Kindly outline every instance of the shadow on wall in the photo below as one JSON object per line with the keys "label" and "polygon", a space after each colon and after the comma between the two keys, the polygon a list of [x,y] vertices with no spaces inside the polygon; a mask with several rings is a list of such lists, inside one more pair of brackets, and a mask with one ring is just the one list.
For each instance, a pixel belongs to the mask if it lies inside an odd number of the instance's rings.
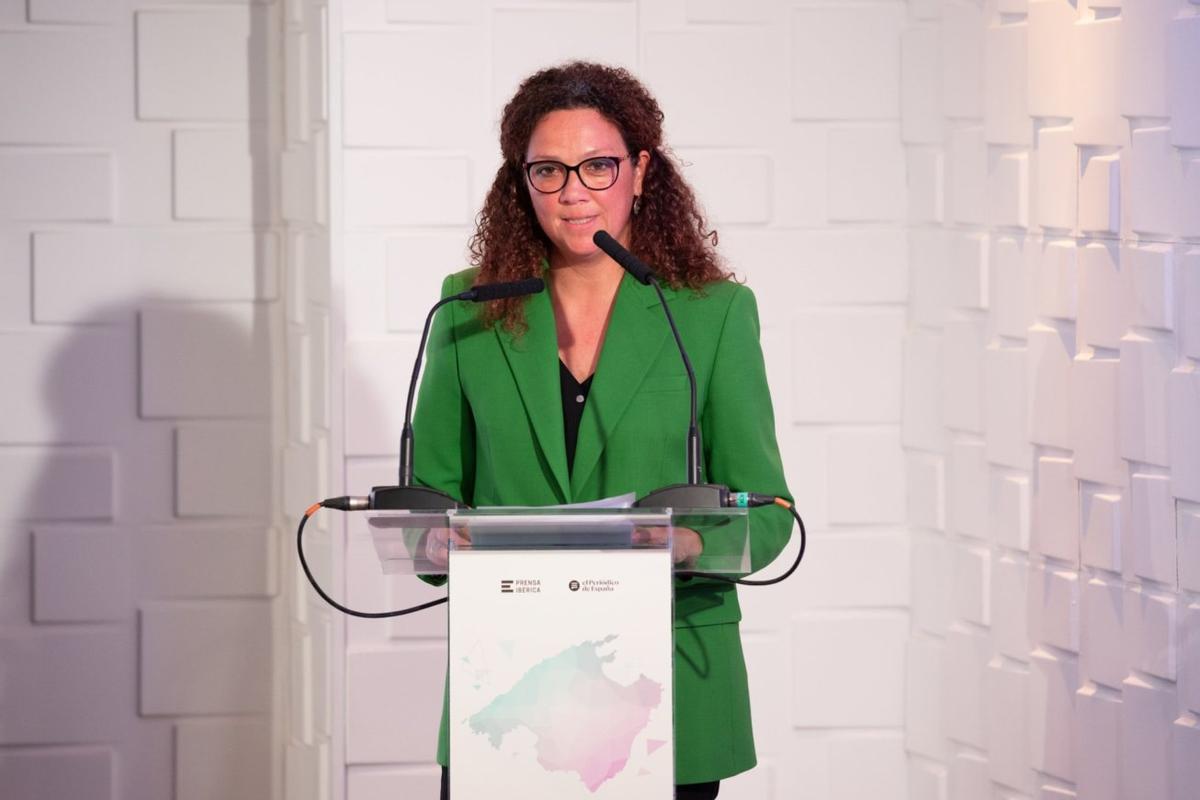
{"label": "shadow on wall", "polygon": [[215,791],[237,786],[237,796],[270,796],[269,715],[272,703],[272,597],[276,591],[274,552],[269,527],[271,496],[269,341],[265,305],[256,303],[180,303],[145,297],[99,309],[70,326],[0,336],[0,354],[30,381],[9,388],[0,430],[2,465],[0,480],[13,503],[0,542],[0,784],[6,799],[96,796],[96,786],[111,786],[114,798],[163,798],[182,785]]}

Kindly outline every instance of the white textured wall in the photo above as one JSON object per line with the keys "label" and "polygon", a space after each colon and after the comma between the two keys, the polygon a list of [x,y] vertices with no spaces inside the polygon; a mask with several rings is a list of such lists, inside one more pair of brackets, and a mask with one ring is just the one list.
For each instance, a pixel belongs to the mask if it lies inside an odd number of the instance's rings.
{"label": "white textured wall", "polygon": [[276,223],[274,90],[280,5],[3,0],[0,7],[0,360],[6,370],[0,402],[0,721],[0,794],[7,800],[141,800],[270,797],[282,761],[271,741],[276,693],[273,635],[280,537],[273,529],[278,403],[272,364],[282,364],[278,335],[281,241]]}
{"label": "white textured wall", "polygon": [[[888,800],[905,796],[904,667],[909,598],[905,463],[901,440],[901,370],[907,294],[905,151],[901,141],[900,44],[907,9],[899,2],[840,4],[711,1],[436,3],[350,0],[331,6],[332,34],[343,56],[335,60],[334,173],[333,221],[346,232],[334,245],[334,283],[345,291],[333,314],[346,320],[333,349],[344,356],[344,414],[334,421],[345,437],[345,488],[356,494],[377,483],[393,483],[407,375],[421,324],[445,274],[463,267],[471,222],[498,164],[497,117],[519,80],[539,67],[574,56],[629,66],[650,85],[667,113],[668,134],[721,235],[722,250],[759,296],[779,434],[790,482],[811,531],[811,563],[783,587],[742,591],[760,768],[724,786],[721,797]],[[333,784],[351,800],[436,796],[435,739],[445,661],[445,615],[440,611],[393,621],[348,621],[344,651],[346,772],[335,762]],[[352,523],[345,555],[347,596],[360,607],[396,607],[439,594],[409,579],[384,584],[364,532]]]}
{"label": "white textured wall", "polygon": [[907,652],[906,724],[911,800],[1015,797],[1162,800],[1195,798],[1200,775],[1200,371],[1200,6],[1181,0],[994,0],[990,2],[910,2],[903,37],[903,138],[907,158],[911,294],[904,348],[904,437],[913,543],[912,635]]}

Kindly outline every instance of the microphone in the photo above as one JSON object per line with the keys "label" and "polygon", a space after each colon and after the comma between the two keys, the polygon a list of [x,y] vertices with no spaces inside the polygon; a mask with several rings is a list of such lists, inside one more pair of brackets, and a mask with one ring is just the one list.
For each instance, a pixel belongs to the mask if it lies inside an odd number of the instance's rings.
{"label": "microphone", "polygon": [[598,230],[593,237],[593,242],[602,250],[640,282],[645,285],[649,285],[657,279],[650,267],[619,243],[606,230]]}
{"label": "microphone", "polygon": [[476,302],[484,302],[539,293],[544,289],[544,281],[540,278],[530,278],[522,280],[475,286],[468,290],[456,295],[454,299]]}
{"label": "microphone", "polygon": [[639,507],[702,508],[724,507],[729,504],[731,494],[729,488],[722,485],[701,483],[701,443],[698,425],[697,400],[697,384],[693,368],[674,319],[657,278],[649,267],[604,230],[594,233],[593,242],[602,250],[640,282],[654,287],[677,345],[688,377],[690,390],[690,415],[687,439],[687,474],[686,483],[661,488],[638,500],[634,505]]}
{"label": "microphone", "polygon": [[544,290],[545,285],[541,277],[514,281],[479,285],[460,293],[443,298],[434,305],[427,315],[419,345],[409,386],[399,452],[399,485],[373,487],[368,500],[368,509],[406,509],[439,510],[459,507],[459,502],[440,491],[413,485],[413,445],[412,414],[416,388],[433,317],[442,306],[458,301],[483,302],[535,294]]}

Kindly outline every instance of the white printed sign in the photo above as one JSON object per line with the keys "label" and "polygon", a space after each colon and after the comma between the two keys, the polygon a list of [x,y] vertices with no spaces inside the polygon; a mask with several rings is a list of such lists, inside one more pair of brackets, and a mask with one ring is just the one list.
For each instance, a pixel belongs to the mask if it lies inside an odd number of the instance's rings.
{"label": "white printed sign", "polygon": [[534,800],[666,800],[673,796],[672,639],[671,562],[667,551],[500,551],[453,551],[450,563],[450,775],[452,800],[517,796]]}

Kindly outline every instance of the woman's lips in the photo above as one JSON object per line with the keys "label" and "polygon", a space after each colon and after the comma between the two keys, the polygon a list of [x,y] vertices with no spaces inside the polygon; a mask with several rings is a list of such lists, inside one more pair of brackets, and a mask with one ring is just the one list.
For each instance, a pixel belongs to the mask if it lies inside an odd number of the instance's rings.
{"label": "woman's lips", "polygon": [[581,226],[587,225],[596,219],[596,215],[591,215],[593,216],[569,218],[562,218],[564,222],[568,224],[568,225]]}

